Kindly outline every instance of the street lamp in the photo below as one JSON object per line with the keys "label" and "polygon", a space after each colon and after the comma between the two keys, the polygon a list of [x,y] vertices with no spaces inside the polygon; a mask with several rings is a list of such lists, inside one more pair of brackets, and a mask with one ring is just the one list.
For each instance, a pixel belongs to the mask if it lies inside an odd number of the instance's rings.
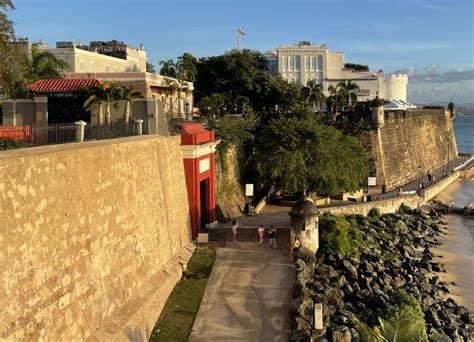
{"label": "street lamp", "polygon": [[418,188],[421,189],[421,177],[422,179],[421,172],[421,165],[418,166],[419,175],[420,177],[419,176],[419,181]]}
{"label": "street lamp", "polygon": [[187,120],[191,120],[189,118],[189,103],[187,99],[186,98],[185,107],[185,115]]}

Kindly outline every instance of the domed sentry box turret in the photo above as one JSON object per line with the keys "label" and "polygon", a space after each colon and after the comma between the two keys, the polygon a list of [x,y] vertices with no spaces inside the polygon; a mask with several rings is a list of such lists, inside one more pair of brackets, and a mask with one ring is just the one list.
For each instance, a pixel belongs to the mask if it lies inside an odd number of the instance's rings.
{"label": "domed sentry box turret", "polygon": [[379,98],[378,93],[377,91],[377,95],[376,97],[371,103],[372,111],[372,115],[371,120],[374,127],[380,128],[385,125],[384,124],[384,100]]}
{"label": "domed sentry box turret", "polygon": [[316,206],[312,200],[306,196],[304,196],[294,204],[289,214],[291,218],[291,247],[295,246],[296,239],[298,239],[301,245],[300,250],[302,253],[314,259],[315,258],[315,254],[319,247],[319,212]]}

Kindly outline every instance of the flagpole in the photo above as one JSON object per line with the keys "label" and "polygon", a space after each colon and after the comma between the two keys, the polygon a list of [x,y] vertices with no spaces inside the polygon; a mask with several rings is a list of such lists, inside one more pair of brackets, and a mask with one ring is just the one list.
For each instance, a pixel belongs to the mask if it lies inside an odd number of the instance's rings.
{"label": "flagpole", "polygon": [[240,30],[238,27],[237,32],[237,51],[240,52]]}

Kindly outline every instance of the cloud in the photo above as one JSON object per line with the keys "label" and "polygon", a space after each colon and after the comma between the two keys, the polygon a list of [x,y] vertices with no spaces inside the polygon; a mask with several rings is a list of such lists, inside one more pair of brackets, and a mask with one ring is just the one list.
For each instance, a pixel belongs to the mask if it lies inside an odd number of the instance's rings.
{"label": "cloud", "polygon": [[442,50],[450,49],[454,48],[458,48],[467,45],[463,42],[459,43],[451,42],[389,42],[391,43],[372,44],[360,43],[349,46],[346,50],[350,51],[373,52],[382,53],[387,52],[391,53],[394,52],[398,53],[417,52],[427,51]]}
{"label": "cloud", "polygon": [[394,71],[394,73],[405,73],[409,75],[409,83],[449,83],[465,81],[470,80],[474,80],[474,69],[466,70],[458,69],[444,72],[440,72],[438,65],[434,64],[424,67],[424,71],[420,72],[415,68],[411,66],[404,69]]}
{"label": "cloud", "polygon": [[430,3],[426,1],[418,1],[414,4],[419,7],[432,10],[444,10],[448,8],[448,7],[436,4]]}

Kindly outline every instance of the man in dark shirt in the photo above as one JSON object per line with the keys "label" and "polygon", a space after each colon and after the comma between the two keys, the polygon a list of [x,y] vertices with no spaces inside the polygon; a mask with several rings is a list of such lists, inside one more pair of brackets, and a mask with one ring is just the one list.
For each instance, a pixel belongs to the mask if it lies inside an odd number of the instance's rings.
{"label": "man in dark shirt", "polygon": [[276,242],[276,231],[277,231],[275,227],[273,226],[271,226],[269,230],[269,236],[270,248],[273,249],[277,249]]}

